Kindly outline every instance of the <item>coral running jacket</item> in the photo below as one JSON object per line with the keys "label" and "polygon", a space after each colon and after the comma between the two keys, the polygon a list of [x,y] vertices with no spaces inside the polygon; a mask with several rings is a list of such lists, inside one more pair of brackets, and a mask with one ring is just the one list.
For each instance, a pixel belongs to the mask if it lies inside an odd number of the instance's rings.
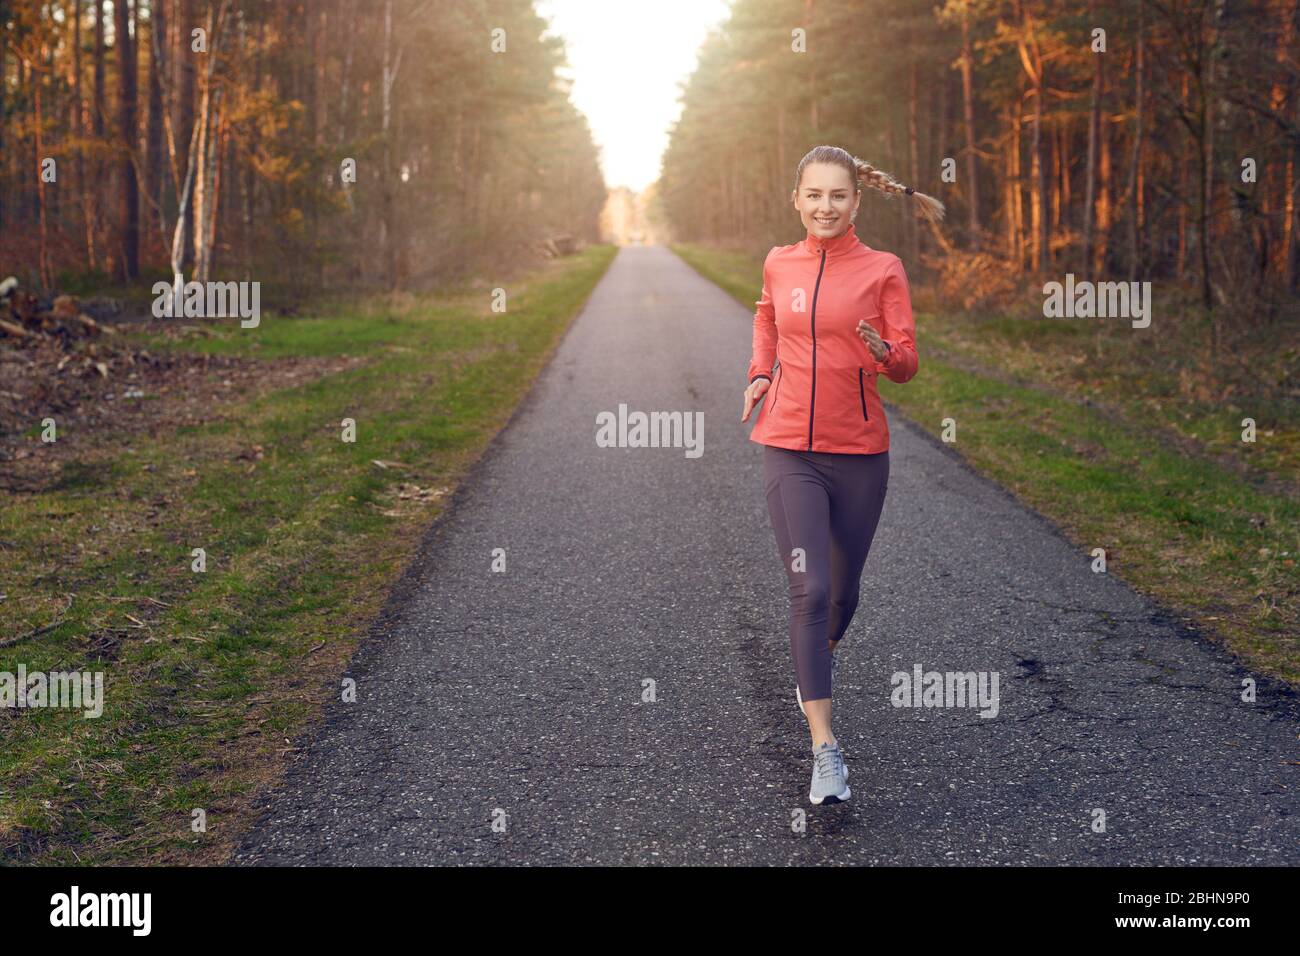
{"label": "coral running jacket", "polygon": [[[901,261],[891,253],[874,250],[862,243],[851,225],[843,235],[822,239],[810,231],[802,242],[773,248],[765,258],[763,291],[754,318],[752,355],[748,371],[749,383],[762,376],[771,382],[749,438],[761,444],[807,451],[864,454],[888,450],[889,429],[876,385],[879,372],[901,384],[917,373],[918,361],[909,287]],[[875,326],[889,350],[884,361],[878,362],[855,329],[860,318]]]}

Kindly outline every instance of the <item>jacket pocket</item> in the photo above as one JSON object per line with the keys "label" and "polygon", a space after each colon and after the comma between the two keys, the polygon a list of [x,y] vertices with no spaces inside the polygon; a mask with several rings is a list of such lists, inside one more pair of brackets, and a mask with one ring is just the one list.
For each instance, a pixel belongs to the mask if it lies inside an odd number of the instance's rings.
{"label": "jacket pocket", "polygon": [[783,365],[777,369],[777,380],[776,385],[773,390],[773,399],[771,407],[769,409],[769,414],[774,410],[779,394],[779,387],[783,374]]}
{"label": "jacket pocket", "polygon": [[865,399],[864,375],[865,377],[864,368],[859,367],[859,387],[861,404],[864,421],[869,421]]}

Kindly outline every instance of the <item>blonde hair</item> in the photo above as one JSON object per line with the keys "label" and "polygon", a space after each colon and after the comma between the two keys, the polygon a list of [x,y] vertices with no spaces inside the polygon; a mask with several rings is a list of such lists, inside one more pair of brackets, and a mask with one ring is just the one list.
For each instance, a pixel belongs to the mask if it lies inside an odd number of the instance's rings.
{"label": "blonde hair", "polygon": [[800,161],[797,171],[795,189],[800,187],[805,167],[811,163],[827,163],[842,166],[854,181],[856,190],[860,193],[864,185],[882,192],[888,197],[898,194],[908,195],[915,201],[922,216],[934,223],[941,221],[945,213],[945,206],[941,201],[901,183],[884,171],[836,146],[822,145],[810,150]]}

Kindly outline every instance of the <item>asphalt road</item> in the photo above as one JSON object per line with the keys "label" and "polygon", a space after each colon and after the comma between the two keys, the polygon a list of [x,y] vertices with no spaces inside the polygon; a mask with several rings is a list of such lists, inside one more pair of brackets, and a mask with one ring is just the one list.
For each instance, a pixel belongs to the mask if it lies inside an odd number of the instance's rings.
{"label": "asphalt road", "polygon": [[[809,806],[810,742],[795,701],[785,581],[761,488],[761,451],[739,419],[753,315],[662,247],[624,248],[531,391],[433,529],[347,673],[358,681],[357,703],[335,702],[234,856],[237,864],[1300,864],[1300,708],[1285,688],[1261,678],[1257,703],[1241,702],[1242,668],[1111,576],[1092,573],[1089,555],[891,410],[891,485],[864,578],[861,607],[837,655],[836,730],[850,765],[853,800],[840,806]],[[999,713],[991,719],[970,708],[902,708],[891,705],[892,673],[925,670],[998,673]],[[597,447],[596,415],[628,410],[703,412],[703,455],[671,447]],[[505,549],[506,571],[491,571],[495,548]],[[646,680],[654,681],[655,702],[642,702]]]}

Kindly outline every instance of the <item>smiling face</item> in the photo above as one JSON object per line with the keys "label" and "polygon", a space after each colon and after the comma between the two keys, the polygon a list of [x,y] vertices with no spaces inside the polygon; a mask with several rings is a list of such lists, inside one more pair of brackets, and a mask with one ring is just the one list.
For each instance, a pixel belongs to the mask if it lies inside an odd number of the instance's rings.
{"label": "smiling face", "polygon": [[799,189],[792,194],[793,203],[806,229],[815,236],[828,238],[842,234],[849,228],[852,216],[858,208],[860,196],[847,170],[840,165],[814,162],[805,167]]}

